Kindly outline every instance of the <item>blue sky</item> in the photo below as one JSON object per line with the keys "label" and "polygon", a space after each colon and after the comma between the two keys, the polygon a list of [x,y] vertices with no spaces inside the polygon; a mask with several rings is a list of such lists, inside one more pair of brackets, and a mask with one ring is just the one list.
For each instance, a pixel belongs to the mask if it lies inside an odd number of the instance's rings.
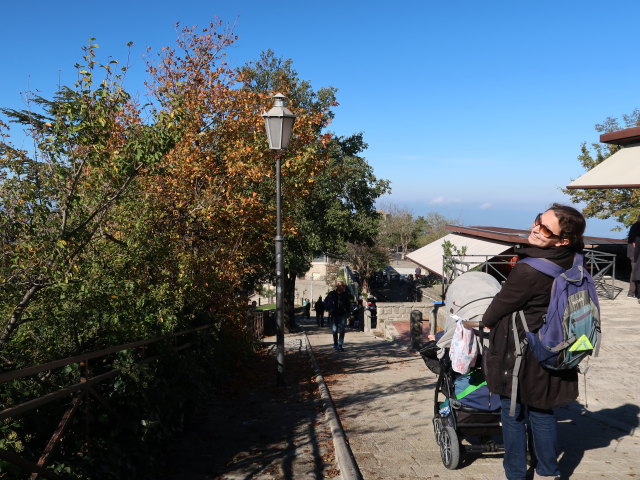
{"label": "blue sky", "polygon": [[[101,55],[126,60],[126,42],[133,41],[128,89],[143,92],[145,50],[172,44],[176,36],[175,23],[200,26],[217,17],[233,26],[239,40],[228,52],[231,63],[239,65],[255,58],[268,47],[284,58],[291,58],[301,78],[310,81],[314,88],[335,86],[340,104],[330,129],[341,136],[362,131],[369,146],[365,155],[379,177],[391,180],[393,191],[380,205],[394,204],[421,216],[435,211],[464,224],[527,228],[536,214],[554,201],[569,202],[559,189],[583,173],[577,159],[581,142],[599,140],[594,125],[609,116],[618,117],[640,106],[640,53],[637,20],[640,16],[640,2],[634,0],[601,2],[582,0],[493,1],[489,0],[379,2],[375,1],[271,2],[252,0],[204,1],[127,1],[91,2],[71,0],[60,2],[26,0],[0,2],[2,58],[0,81],[0,106],[23,107],[21,92],[37,89],[47,94],[60,82],[74,82],[74,64],[82,58],[81,48],[90,36],[97,37]],[[620,238],[625,232],[610,232],[616,222],[589,220],[587,234]]]}

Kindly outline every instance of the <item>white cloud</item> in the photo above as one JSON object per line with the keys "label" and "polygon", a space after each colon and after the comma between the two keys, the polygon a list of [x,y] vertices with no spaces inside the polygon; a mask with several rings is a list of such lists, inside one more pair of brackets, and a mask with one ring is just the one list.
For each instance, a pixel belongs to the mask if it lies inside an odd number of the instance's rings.
{"label": "white cloud", "polygon": [[489,202],[484,202],[486,203],[481,204],[479,208],[483,210],[489,209],[492,208],[493,205]]}
{"label": "white cloud", "polygon": [[463,201],[459,198],[447,198],[443,196],[437,196],[430,201],[429,204],[434,205],[444,205],[459,204]]}

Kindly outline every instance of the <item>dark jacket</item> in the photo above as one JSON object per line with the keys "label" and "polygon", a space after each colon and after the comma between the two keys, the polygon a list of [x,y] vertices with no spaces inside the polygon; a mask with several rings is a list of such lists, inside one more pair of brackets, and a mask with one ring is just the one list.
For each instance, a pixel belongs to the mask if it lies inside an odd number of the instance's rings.
{"label": "dark jacket", "polygon": [[[490,344],[485,356],[485,376],[491,391],[507,397],[511,397],[512,375],[515,359],[515,344],[512,331],[511,313],[523,310],[530,331],[535,332],[541,327],[550,301],[550,296],[553,279],[545,275],[526,264],[519,263],[514,267],[499,293],[495,297],[483,316],[483,324],[491,329],[489,336]],[[542,409],[555,408],[575,400],[578,395],[577,368],[560,372],[544,369],[532,355],[526,355],[520,368],[518,389],[519,401],[523,404]],[[548,259],[565,268],[571,268],[574,252],[565,247],[547,248],[528,246],[517,250],[519,257],[529,256]],[[519,317],[517,321],[520,338],[525,337]]]}
{"label": "dark jacket", "polygon": [[[630,228],[628,235],[628,255],[629,259],[633,262],[638,262],[638,258],[640,255],[640,221],[634,223]],[[637,244],[636,245],[634,250],[633,243]]]}
{"label": "dark jacket", "polygon": [[324,303],[326,308],[331,315],[347,315],[351,310],[352,297],[348,290],[346,290],[339,294],[336,290],[332,290],[327,296]]}

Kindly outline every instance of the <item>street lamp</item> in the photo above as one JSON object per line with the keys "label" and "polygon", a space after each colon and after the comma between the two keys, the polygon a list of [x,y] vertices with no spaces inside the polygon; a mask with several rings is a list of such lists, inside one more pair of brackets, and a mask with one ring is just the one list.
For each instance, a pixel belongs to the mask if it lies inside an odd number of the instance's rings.
{"label": "street lamp", "polygon": [[281,219],[281,151],[288,147],[294,122],[296,117],[291,111],[284,106],[285,96],[277,93],[274,97],[274,105],[268,112],[263,114],[270,149],[277,150],[276,161],[276,208],[277,228],[275,240],[276,270],[276,309],[277,343],[277,385],[284,385],[284,332],[283,309],[283,243]]}

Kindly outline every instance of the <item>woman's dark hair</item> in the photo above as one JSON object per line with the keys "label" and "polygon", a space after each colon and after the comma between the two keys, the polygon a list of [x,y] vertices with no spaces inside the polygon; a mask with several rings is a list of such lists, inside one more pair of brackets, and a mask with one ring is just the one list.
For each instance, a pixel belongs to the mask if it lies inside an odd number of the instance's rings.
{"label": "woman's dark hair", "polygon": [[583,236],[586,226],[586,221],[584,217],[579,211],[572,207],[556,203],[555,203],[550,206],[548,210],[552,210],[558,219],[561,230],[560,236],[569,240],[569,248],[575,251],[581,251],[584,247],[584,241]]}

